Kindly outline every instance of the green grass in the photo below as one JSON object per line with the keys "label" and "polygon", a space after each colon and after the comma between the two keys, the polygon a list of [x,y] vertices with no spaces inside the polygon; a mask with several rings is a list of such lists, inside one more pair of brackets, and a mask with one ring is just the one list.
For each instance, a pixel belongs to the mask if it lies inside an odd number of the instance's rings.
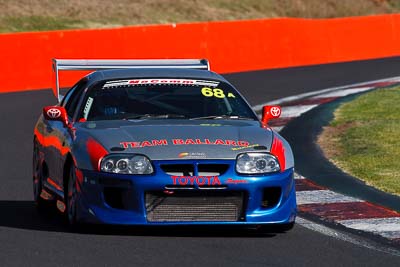
{"label": "green grass", "polygon": [[95,0],[88,1],[76,0],[0,0],[0,32],[9,32],[32,31],[67,29],[74,28],[99,28],[129,25],[171,23],[201,21],[232,20],[285,17],[320,18],[327,18],[395,13],[400,12],[400,5],[398,0],[295,0],[192,0],[115,0],[111,1]]}
{"label": "green grass", "polygon": [[368,184],[387,192],[400,195],[400,87],[378,90],[362,95],[353,101],[341,105],[335,112],[335,117],[330,126],[325,129],[319,142],[324,151],[332,159],[334,163],[345,171],[363,180]]}
{"label": "green grass", "polygon": [[42,31],[58,29],[69,29],[74,28],[74,25],[81,25],[82,23],[81,21],[73,19],[42,16],[23,16],[19,17],[4,17],[0,19],[0,32],[5,32],[36,31]]}

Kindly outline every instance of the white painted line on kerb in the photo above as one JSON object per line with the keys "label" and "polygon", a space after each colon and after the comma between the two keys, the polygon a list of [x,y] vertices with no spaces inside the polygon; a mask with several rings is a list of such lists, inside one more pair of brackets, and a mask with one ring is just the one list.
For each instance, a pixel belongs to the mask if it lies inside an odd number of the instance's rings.
{"label": "white painted line on kerb", "polygon": [[338,203],[359,202],[363,202],[362,200],[348,196],[343,195],[329,190],[311,190],[309,191],[302,191],[296,192],[296,196],[297,202],[298,205],[311,204],[319,204]]}
{"label": "white painted line on kerb", "polygon": [[336,230],[328,227],[324,225],[318,224],[300,217],[296,217],[296,223],[306,228],[325,235],[333,237],[337,239],[345,241],[363,247],[387,253],[398,256],[400,256],[400,251],[396,249],[388,247],[382,246],[382,244],[375,242],[371,240],[366,240],[359,238],[359,237],[349,233]]}
{"label": "white painted line on kerb", "polygon": [[341,224],[349,228],[376,233],[377,233],[391,239],[400,238],[400,217],[396,217],[392,218],[381,218],[361,219],[345,220],[337,221]]}
{"label": "white painted line on kerb", "polygon": [[253,106],[253,108],[256,112],[260,112],[261,111],[263,106],[266,105],[278,105],[285,102],[293,101],[301,99],[308,97],[312,97],[318,95],[335,91],[336,90],[342,90],[350,87],[354,87],[358,86],[362,87],[369,84],[373,83],[390,82],[400,82],[400,76],[396,76],[394,77],[393,77],[382,79],[358,83],[345,85],[343,86],[333,87],[324,89],[296,95],[283,98],[267,102]]}
{"label": "white painted line on kerb", "polygon": [[297,174],[299,173],[294,173],[294,179],[305,179],[305,177],[302,177],[304,176]]}
{"label": "white painted line on kerb", "polygon": [[283,126],[275,126],[271,127],[274,131],[279,132],[285,127]]}
{"label": "white painted line on kerb", "polygon": [[[347,96],[349,95],[367,91],[374,89],[376,87],[363,87],[359,88],[356,88],[348,89],[337,91],[332,92],[322,95],[323,98],[334,97],[340,97]],[[320,96],[314,96],[313,99],[320,98],[322,97]]]}
{"label": "white painted line on kerb", "polygon": [[389,239],[400,239],[400,231],[386,231],[382,232],[374,232],[375,234],[379,234],[379,235]]}
{"label": "white painted line on kerb", "polygon": [[286,118],[297,117],[306,112],[318,106],[318,104],[314,104],[312,105],[298,105],[294,106],[282,107],[282,113],[281,118]]}
{"label": "white painted line on kerb", "polygon": [[[338,97],[373,89],[376,87],[366,86],[372,83],[391,82],[400,82],[400,76],[370,81],[325,89],[287,97],[253,106],[254,110],[259,113],[264,105],[278,105],[285,102],[294,101],[301,99],[308,98]],[[390,239],[400,238],[400,217],[394,218],[381,218],[367,219],[343,220],[338,222],[346,227],[375,233]],[[296,192],[297,205],[312,204],[343,203],[359,202],[363,202],[363,200],[339,194],[329,190],[312,190]],[[319,224],[316,224],[301,217],[297,217],[297,223],[312,230],[356,244],[396,255],[400,255],[399,251],[390,249],[383,249],[380,244],[372,245],[370,240],[366,241],[362,241],[358,240]],[[282,117],[292,117],[291,112],[298,116],[304,112],[298,110],[300,106],[283,107]],[[294,175],[295,179],[306,179],[302,176],[296,173]],[[275,131],[280,131],[284,126],[274,127]],[[318,105],[308,105],[313,107],[303,109],[307,111]],[[292,112],[291,108],[298,109]],[[360,88],[353,88],[358,86]]]}

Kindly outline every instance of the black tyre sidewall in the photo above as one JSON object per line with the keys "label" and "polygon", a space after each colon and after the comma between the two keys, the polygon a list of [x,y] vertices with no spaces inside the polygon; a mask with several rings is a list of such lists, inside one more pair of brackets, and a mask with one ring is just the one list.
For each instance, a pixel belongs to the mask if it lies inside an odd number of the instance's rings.
{"label": "black tyre sidewall", "polygon": [[[77,222],[76,217],[76,210],[77,206],[76,199],[76,195],[74,196],[75,197],[74,202],[73,204],[69,203],[71,202],[70,191],[71,189],[75,191],[73,194],[75,193],[76,194],[76,178],[75,172],[76,168],[73,163],[72,165],[71,163],[68,174],[68,180],[64,192],[65,198],[64,196],[66,206],[65,215],[67,221],[69,225],[76,225]],[[73,208],[74,209],[73,214],[71,214],[71,204]]]}

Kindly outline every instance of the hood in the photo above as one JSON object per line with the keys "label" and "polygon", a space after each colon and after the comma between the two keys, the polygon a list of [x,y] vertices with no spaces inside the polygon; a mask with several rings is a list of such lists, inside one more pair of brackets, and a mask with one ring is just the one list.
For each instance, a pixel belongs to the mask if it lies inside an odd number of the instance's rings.
{"label": "hood", "polygon": [[270,151],[272,140],[272,130],[261,128],[259,122],[255,121],[217,121],[213,120],[201,121],[175,120],[145,120],[141,121],[106,121],[86,122],[78,127],[99,142],[110,153],[136,153],[148,156],[151,160],[194,159],[235,159],[238,154],[248,151]]}

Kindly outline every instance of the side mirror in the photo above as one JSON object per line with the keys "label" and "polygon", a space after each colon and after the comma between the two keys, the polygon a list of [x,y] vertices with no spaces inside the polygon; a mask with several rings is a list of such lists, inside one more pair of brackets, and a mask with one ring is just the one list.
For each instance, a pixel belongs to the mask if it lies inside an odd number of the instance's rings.
{"label": "side mirror", "polygon": [[43,108],[43,115],[46,120],[55,121],[59,121],[63,122],[64,126],[68,126],[68,118],[67,113],[64,107],[56,106],[48,106]]}
{"label": "side mirror", "polygon": [[277,118],[279,118],[281,114],[281,107],[279,106],[263,106],[262,120],[262,124],[264,125],[268,124],[269,120]]}

